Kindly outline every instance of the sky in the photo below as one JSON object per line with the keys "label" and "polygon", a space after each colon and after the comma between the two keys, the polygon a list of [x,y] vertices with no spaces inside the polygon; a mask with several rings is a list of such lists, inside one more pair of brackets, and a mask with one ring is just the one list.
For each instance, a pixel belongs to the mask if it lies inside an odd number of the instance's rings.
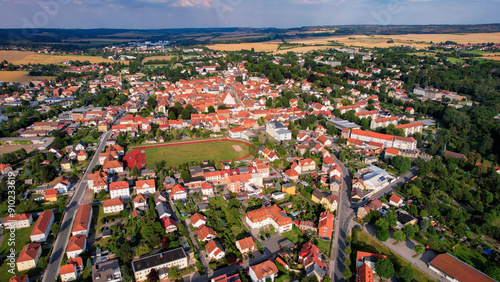
{"label": "sky", "polygon": [[0,7],[3,12],[0,18],[0,28],[115,28],[138,29],[219,27],[270,27],[283,28],[324,25],[367,24],[395,25],[408,24],[416,25],[435,24],[467,24],[500,23],[500,0],[0,0]]}

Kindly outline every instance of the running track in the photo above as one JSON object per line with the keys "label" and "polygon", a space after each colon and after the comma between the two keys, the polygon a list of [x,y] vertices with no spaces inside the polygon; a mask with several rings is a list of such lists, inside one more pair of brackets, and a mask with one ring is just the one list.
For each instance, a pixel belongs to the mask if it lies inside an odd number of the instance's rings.
{"label": "running track", "polygon": [[[204,143],[213,142],[228,141],[237,142],[245,145],[249,147],[251,145],[250,144],[244,141],[232,139],[224,138],[220,138],[222,139],[201,140],[197,141],[191,141],[172,143],[162,144],[156,145],[142,146],[130,148],[133,150],[131,151],[138,150],[143,150],[151,148],[165,147],[170,146],[174,146],[190,144]],[[252,155],[248,154],[247,155],[237,159],[234,161],[238,161],[246,159],[250,157]],[[230,161],[232,160],[228,160],[226,161]]]}

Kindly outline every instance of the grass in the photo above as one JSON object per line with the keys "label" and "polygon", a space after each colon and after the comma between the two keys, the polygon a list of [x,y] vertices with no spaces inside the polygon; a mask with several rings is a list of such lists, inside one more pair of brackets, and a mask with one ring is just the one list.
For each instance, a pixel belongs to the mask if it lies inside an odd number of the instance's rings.
{"label": "grass", "polygon": [[355,243],[353,240],[353,249],[361,251],[365,251],[375,253],[383,254],[389,257],[392,262],[403,267],[409,267],[413,270],[414,276],[415,281],[436,281],[434,279],[395,253],[372,237],[364,231],[357,232],[357,239]]}
{"label": "grass", "polygon": [[466,62],[462,59],[455,58],[451,57],[447,57],[448,60],[452,63],[463,63]]}
{"label": "grass", "polygon": [[497,226],[495,227],[500,227],[500,217],[498,218],[494,221],[493,221],[492,225]]}
{"label": "grass", "polygon": [[453,249],[449,252],[456,257],[464,261],[472,266],[477,268],[481,270],[481,271],[485,271],[485,266],[487,266],[488,262],[487,258],[476,252],[467,248],[467,247],[458,244],[451,248]]}
{"label": "grass", "polygon": [[318,239],[316,245],[325,256],[330,257],[331,243],[331,241],[326,241]]}
{"label": "grass", "polygon": [[[15,248],[17,253],[21,251],[22,248],[26,245],[31,242],[30,237],[30,235],[35,225],[34,222],[30,227],[16,230],[15,233],[16,237],[15,238]],[[4,237],[1,245],[0,246],[0,254],[8,254],[10,249],[10,248],[13,247],[8,245],[9,240],[8,239],[10,235],[10,231],[8,230],[4,230]]]}
{"label": "grass", "polygon": [[299,238],[303,235],[302,233],[297,227],[293,226],[293,229],[290,231],[281,234],[283,235],[283,236],[291,241],[295,244],[296,244],[299,242]]}
{"label": "grass", "polygon": [[216,208],[221,208],[226,206],[227,204],[223,197],[221,196],[216,196],[214,197],[209,199],[209,205],[212,206]]}
{"label": "grass", "polygon": [[[248,155],[249,147],[241,143],[233,141],[217,141],[219,142],[214,142],[191,144],[186,144],[174,146],[150,148],[146,149],[146,158],[148,167],[152,167],[157,162],[162,161],[166,161],[166,166],[169,167],[176,166],[188,162],[200,162],[204,160],[219,161],[226,161],[243,157]],[[233,149],[232,145],[239,145],[242,149],[242,151],[238,152]]]}

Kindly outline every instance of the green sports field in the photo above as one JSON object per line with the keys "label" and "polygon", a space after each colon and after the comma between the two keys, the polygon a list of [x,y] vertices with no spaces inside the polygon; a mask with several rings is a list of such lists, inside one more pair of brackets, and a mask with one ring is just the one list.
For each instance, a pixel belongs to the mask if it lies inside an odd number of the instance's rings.
{"label": "green sports field", "polygon": [[[187,144],[163,147],[147,148],[146,153],[147,167],[153,167],[156,162],[164,160],[166,161],[166,167],[176,166],[185,162],[209,160],[216,161],[223,161],[241,158],[249,154],[249,147],[245,144],[233,141],[219,141],[215,142]],[[231,146],[238,145],[241,147],[242,151],[238,152]]]}

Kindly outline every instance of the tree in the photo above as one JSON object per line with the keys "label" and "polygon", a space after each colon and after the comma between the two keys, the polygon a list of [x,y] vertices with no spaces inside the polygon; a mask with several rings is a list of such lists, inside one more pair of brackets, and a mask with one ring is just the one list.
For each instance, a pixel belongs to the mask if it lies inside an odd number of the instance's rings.
{"label": "tree", "polygon": [[88,257],[86,262],[86,266],[84,266],[88,269],[91,269],[92,267],[92,263],[90,257]]}
{"label": "tree", "polygon": [[159,281],[159,277],[158,273],[156,269],[152,268],[150,272],[147,276],[147,280],[150,282],[154,282]]}
{"label": "tree", "polygon": [[414,276],[413,271],[411,268],[407,267],[401,267],[398,272],[397,275],[397,276],[400,280],[404,280],[406,282],[410,282],[412,281]]}
{"label": "tree", "polygon": [[136,256],[141,256],[149,253],[150,251],[151,253],[151,249],[148,244],[141,244],[136,248],[135,252]]}
{"label": "tree", "polygon": [[419,226],[420,231],[425,232],[426,232],[429,226],[428,220],[424,218],[421,218],[418,223],[418,228]]}
{"label": "tree", "polygon": [[134,166],[132,169],[131,174],[130,172],[130,176],[135,178],[139,177],[139,172],[137,168],[137,166]]}
{"label": "tree", "polygon": [[169,277],[175,279],[179,278],[180,274],[179,268],[177,267],[173,267],[168,270]]}
{"label": "tree", "polygon": [[343,273],[344,278],[347,280],[348,280],[352,277],[352,273],[348,267],[347,266]]}
{"label": "tree", "polygon": [[44,269],[48,266],[48,256],[44,256],[40,258],[38,262],[37,267]]}
{"label": "tree", "polygon": [[349,267],[352,263],[349,257],[347,257],[344,262],[345,265]]}
{"label": "tree", "polygon": [[347,246],[344,251],[347,255],[349,255],[353,252],[352,251],[350,247],[351,246]]}
{"label": "tree", "polygon": [[[56,235],[59,233],[60,229],[60,224],[53,224],[50,229],[54,236],[58,236]],[[62,212],[61,210],[60,212]]]}
{"label": "tree", "polygon": [[395,273],[394,266],[390,259],[386,258],[379,258],[375,264],[375,268],[376,272],[380,277],[388,279],[393,277]]}
{"label": "tree", "polygon": [[376,235],[377,239],[379,239],[379,240],[384,242],[388,240],[390,236],[388,229],[380,229],[382,230],[377,230]]}
{"label": "tree", "polygon": [[369,129],[370,127],[370,121],[366,118],[362,118],[360,122],[360,124],[363,130]]}
{"label": "tree", "polygon": [[174,111],[169,111],[168,118],[170,120],[176,120],[177,118],[177,117]]}
{"label": "tree", "polygon": [[211,113],[215,113],[216,112],[214,107],[211,105],[208,107],[208,112]]}
{"label": "tree", "polygon": [[423,245],[416,245],[414,248],[414,250],[416,253],[420,253],[421,254],[425,252],[425,249]]}
{"label": "tree", "polygon": [[413,225],[410,224],[406,225],[403,229],[403,231],[407,238],[413,238],[415,234],[415,229]]}
{"label": "tree", "polygon": [[352,239],[351,235],[347,235],[345,240],[347,240],[345,241],[350,243],[352,240]]}
{"label": "tree", "polygon": [[402,230],[397,230],[399,231],[394,232],[394,238],[397,242],[401,242],[405,240],[406,238],[406,236]]}

